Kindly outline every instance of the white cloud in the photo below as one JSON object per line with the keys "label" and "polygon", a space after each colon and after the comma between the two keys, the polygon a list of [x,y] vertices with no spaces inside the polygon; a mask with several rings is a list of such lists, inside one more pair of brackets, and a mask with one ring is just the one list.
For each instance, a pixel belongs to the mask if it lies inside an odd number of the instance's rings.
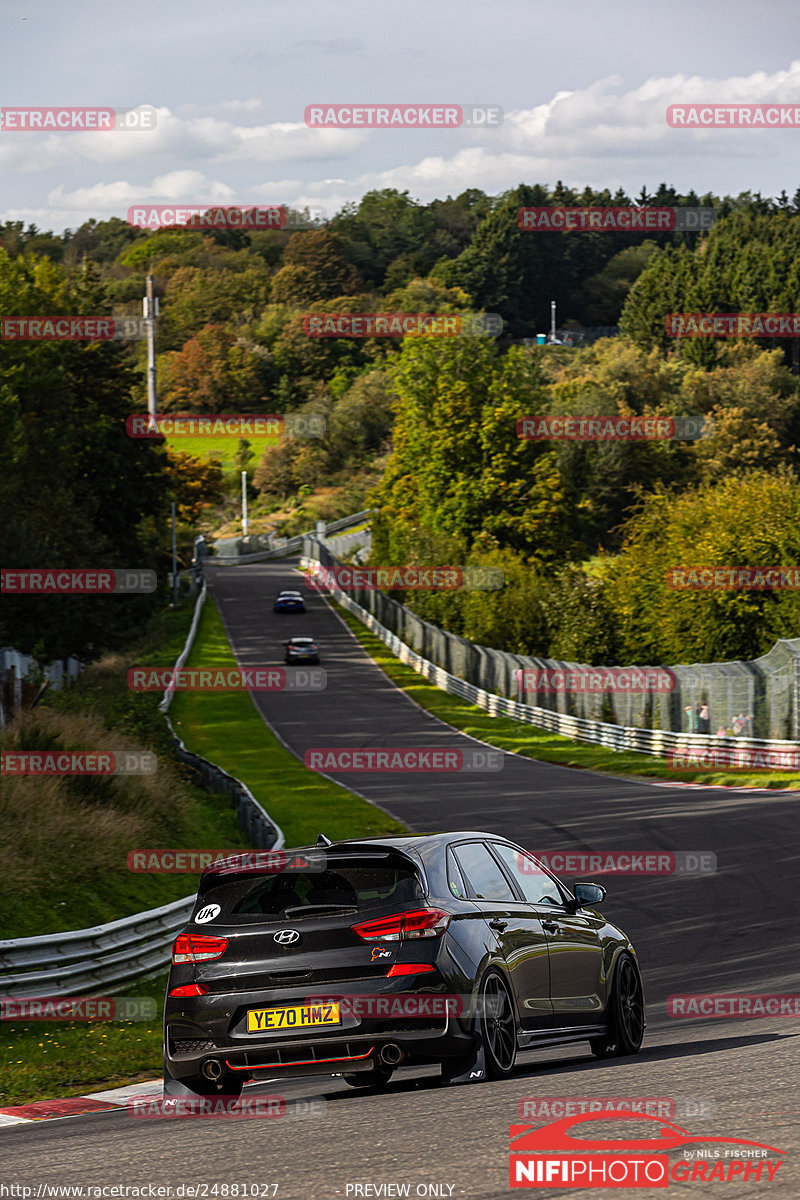
{"label": "white cloud", "polygon": [[344,130],[321,130],[307,128],[304,123],[289,122],[255,125],[236,124],[217,115],[180,116],[166,108],[156,108],[156,129],[134,131],[39,133],[14,132],[3,135],[0,144],[0,167],[27,172],[52,170],[54,166],[70,166],[78,161],[100,164],[110,162],[151,163],[161,160],[190,163],[255,162],[277,162],[296,159],[309,160],[344,156],[363,144],[368,135]]}
{"label": "white cloud", "polygon": [[[712,102],[800,102],[800,60],[784,69],[718,78],[679,74],[655,76],[631,88],[618,75],[605,76],[583,88],[556,92],[543,104],[507,112],[501,127],[426,131],[308,129],[301,121],[243,123],[245,117],[260,115],[261,101],[252,98],[205,105],[183,105],[179,112],[159,107],[157,129],[151,133],[0,134],[0,164],[7,174],[58,171],[63,182],[49,190],[47,205],[14,208],[19,217],[55,229],[90,217],[121,216],[132,202],[202,202],[322,204],[330,217],[344,204],[375,188],[396,187],[423,201],[477,187],[494,194],[523,182],[565,182],[574,186],[625,187],[630,193],[664,180],[723,191],[720,179],[743,177],[737,160],[748,159],[746,186],[758,187],[758,171],[793,152],[798,132],[790,129],[688,130],[670,128],[665,121],[669,104]],[[259,165],[291,166],[291,172],[259,183]],[[109,165],[124,167],[116,180],[102,179]],[[358,47],[333,39],[341,54]],[[82,179],[91,170],[95,183]]]}

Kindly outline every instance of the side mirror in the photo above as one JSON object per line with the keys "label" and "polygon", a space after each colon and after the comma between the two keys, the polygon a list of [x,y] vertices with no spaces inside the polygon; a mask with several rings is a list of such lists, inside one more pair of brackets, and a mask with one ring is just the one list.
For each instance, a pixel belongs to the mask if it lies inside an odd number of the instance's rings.
{"label": "side mirror", "polygon": [[587,907],[602,903],[606,896],[606,890],[603,886],[592,883],[576,883],[573,888],[576,908]]}

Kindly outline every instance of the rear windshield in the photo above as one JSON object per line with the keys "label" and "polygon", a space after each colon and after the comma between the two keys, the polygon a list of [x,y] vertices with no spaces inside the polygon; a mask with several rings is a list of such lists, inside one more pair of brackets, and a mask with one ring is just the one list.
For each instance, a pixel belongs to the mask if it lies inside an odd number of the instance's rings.
{"label": "rear windshield", "polygon": [[373,910],[379,912],[395,906],[405,906],[425,900],[420,878],[411,864],[402,864],[395,861],[390,864],[346,862],[331,864],[323,871],[298,871],[264,875],[247,875],[225,880],[204,889],[202,904],[220,904],[219,922],[230,920],[246,922],[259,919],[282,919],[289,913],[292,920],[350,910],[359,914]]}

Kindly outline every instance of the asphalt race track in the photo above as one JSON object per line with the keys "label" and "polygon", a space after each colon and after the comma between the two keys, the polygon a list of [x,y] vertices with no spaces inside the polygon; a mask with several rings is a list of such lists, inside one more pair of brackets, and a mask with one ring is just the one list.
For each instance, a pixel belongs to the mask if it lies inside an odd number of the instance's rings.
{"label": "asphalt race track", "polygon": [[[378,1185],[409,1185],[409,1196],[494,1197],[508,1195],[508,1126],[525,1119],[517,1105],[524,1097],[644,1097],[676,1100],[675,1122],[695,1135],[737,1137],[778,1147],[786,1154],[774,1181],[670,1183],[690,1195],[797,1196],[800,1192],[800,1051],[798,1018],[679,1020],[667,1017],[665,1002],[671,993],[796,993],[800,952],[797,914],[800,847],[799,795],[661,786],[606,777],[505,755],[502,772],[463,774],[341,774],[338,778],[418,831],[467,828],[500,832],[537,852],[577,850],[711,851],[717,855],[717,873],[698,877],[610,877],[603,911],[631,935],[638,950],[646,987],[649,1023],[644,1048],[636,1058],[597,1062],[582,1048],[524,1054],[511,1081],[443,1088],[434,1070],[400,1071],[384,1094],[359,1094],[337,1080],[258,1085],[260,1092],[326,1100],[324,1117],[275,1121],[132,1121],[124,1110],[0,1129],[0,1180],[6,1183],[68,1185],[169,1184],[179,1198],[178,1185],[223,1185],[278,1184],[278,1199],[404,1194]],[[298,756],[315,747],[405,747],[485,749],[427,714],[389,683],[322,597],[309,592],[306,616],[273,615],[272,599],[280,588],[302,586],[291,562],[208,569],[209,580],[241,667],[282,664],[282,639],[307,632],[319,639],[328,688],[320,693],[254,693],[254,700],[267,722]],[[559,1195],[608,1196],[608,1189],[561,1189]],[[552,1195],[554,1191],[533,1186],[527,1194]]]}

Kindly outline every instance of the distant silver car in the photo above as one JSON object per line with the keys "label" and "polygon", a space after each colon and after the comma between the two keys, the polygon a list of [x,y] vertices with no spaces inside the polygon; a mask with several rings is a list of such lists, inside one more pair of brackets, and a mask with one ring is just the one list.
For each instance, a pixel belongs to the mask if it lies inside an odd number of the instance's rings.
{"label": "distant silver car", "polygon": [[319,649],[313,638],[306,636],[298,636],[288,639],[285,643],[285,660],[287,664],[300,661],[314,663],[319,663]]}

